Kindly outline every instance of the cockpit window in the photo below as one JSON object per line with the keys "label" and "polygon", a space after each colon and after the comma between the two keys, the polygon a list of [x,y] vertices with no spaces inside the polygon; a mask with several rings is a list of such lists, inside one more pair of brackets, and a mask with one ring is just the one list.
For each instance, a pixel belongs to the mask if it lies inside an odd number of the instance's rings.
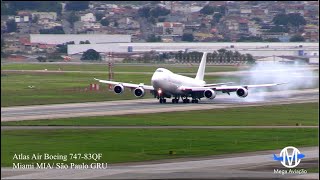
{"label": "cockpit window", "polygon": [[157,70],[155,71],[157,72],[164,72],[160,69],[159,69]]}

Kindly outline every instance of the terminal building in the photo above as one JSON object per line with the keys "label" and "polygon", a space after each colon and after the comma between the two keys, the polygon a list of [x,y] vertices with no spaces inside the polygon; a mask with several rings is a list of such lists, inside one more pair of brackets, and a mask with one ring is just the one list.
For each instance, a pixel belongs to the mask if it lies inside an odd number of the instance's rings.
{"label": "terminal building", "polygon": [[219,42],[220,43],[120,43],[88,44],[82,44],[68,45],[68,55],[72,55],[81,54],[89,49],[93,49],[101,53],[140,53],[153,51],[160,52],[173,52],[184,51],[188,50],[188,52],[194,51],[205,52],[211,52],[216,51],[223,48],[227,50],[238,51],[243,54],[247,53],[251,54],[256,57],[281,56],[319,56],[319,50],[318,43],[301,42],[279,43],[270,43],[260,42],[256,43],[254,42],[250,43],[234,42],[223,43]]}

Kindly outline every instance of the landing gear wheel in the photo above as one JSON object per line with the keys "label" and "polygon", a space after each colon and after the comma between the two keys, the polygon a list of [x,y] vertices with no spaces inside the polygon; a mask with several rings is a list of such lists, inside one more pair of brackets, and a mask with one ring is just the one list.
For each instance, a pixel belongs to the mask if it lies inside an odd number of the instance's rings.
{"label": "landing gear wheel", "polygon": [[178,99],[172,99],[172,103],[178,103]]}
{"label": "landing gear wheel", "polygon": [[163,99],[160,98],[159,101],[162,105],[163,102]]}
{"label": "landing gear wheel", "polygon": [[188,99],[183,99],[183,103],[190,103],[190,100]]}

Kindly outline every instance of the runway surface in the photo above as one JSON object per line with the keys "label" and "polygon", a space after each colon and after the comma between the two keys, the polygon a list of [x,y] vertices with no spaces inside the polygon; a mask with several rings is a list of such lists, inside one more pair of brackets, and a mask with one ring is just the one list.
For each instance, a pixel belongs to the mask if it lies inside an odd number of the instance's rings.
{"label": "runway surface", "polygon": [[1,121],[20,121],[25,120],[48,119],[75,117],[95,116],[112,115],[137,114],[148,113],[181,111],[200,110],[223,108],[225,108],[255,106],[260,106],[278,104],[305,103],[303,102],[319,102],[319,89],[311,89],[307,90],[297,90],[273,92],[265,92],[263,96],[258,93],[254,93],[250,94],[250,90],[247,98],[240,98],[233,94],[229,96],[225,94],[218,94],[214,100],[203,99],[197,104],[190,103],[186,104],[181,103],[177,104],[165,103],[167,104],[159,104],[157,99],[148,99],[126,100],[119,101],[97,102],[63,104],[46,105],[22,106],[1,108]]}
{"label": "runway surface", "polygon": [[[7,168],[1,168],[2,179],[58,179],[176,179],[235,179],[270,179],[274,178],[283,179],[318,179],[318,173],[309,173],[301,175],[297,174],[276,174],[273,169],[284,169],[280,162],[272,160],[273,154],[279,154],[281,150],[264,151],[223,155],[205,157],[203,158],[189,158],[165,160],[145,162],[120,164],[108,164],[107,169],[65,169],[67,170],[53,169],[49,170],[43,169],[31,169],[23,170]],[[316,163],[319,158],[319,147],[313,147],[301,148],[297,147],[301,153],[305,154],[305,157],[297,167],[297,169],[306,167],[304,164],[310,160],[315,160]],[[266,166],[271,166],[271,168]]]}
{"label": "runway surface", "polygon": [[1,130],[45,130],[66,129],[283,129],[302,128],[320,128],[317,126],[1,126]]}
{"label": "runway surface", "polygon": [[[206,75],[211,76],[242,76],[253,73],[262,73],[266,74],[267,77],[269,73],[276,73],[280,71],[283,72],[292,73],[291,77],[301,77],[301,75],[295,75],[294,73],[302,72],[308,70],[317,70],[320,68],[316,67],[312,67],[308,66],[309,67],[298,67],[290,69],[275,69],[255,71],[256,70],[246,70],[232,71],[212,72],[206,72]],[[61,70],[2,70],[3,73],[55,73],[71,73],[98,74],[108,74],[108,72],[106,71],[75,71]],[[132,72],[124,71],[126,72],[117,71],[116,74],[146,74],[151,75],[155,72],[152,71],[148,72]],[[196,71],[194,72],[176,72],[179,74],[184,75],[188,75],[192,76],[196,75]],[[313,76],[310,77],[312,77],[319,78],[318,74]]]}

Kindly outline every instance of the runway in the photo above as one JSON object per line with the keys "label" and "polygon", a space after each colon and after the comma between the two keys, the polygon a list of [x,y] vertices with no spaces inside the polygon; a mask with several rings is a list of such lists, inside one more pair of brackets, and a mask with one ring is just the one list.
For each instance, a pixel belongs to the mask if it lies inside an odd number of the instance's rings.
{"label": "runway", "polygon": [[[232,71],[212,72],[206,72],[207,77],[208,76],[239,76],[241,77],[249,74],[256,73],[262,73],[266,74],[271,73],[276,73],[280,71],[282,72],[293,73],[302,72],[307,70],[311,71],[312,70],[317,70],[320,68],[316,67],[312,67],[308,66],[309,67],[299,67],[291,69],[280,69],[273,70],[273,69],[257,71],[253,70],[244,70]],[[81,71],[71,70],[73,71],[67,70],[2,70],[3,73],[70,73],[99,74],[108,74],[108,72],[106,71]],[[133,72],[123,71],[117,71],[116,74],[142,74],[151,75],[155,72],[152,71],[148,72],[137,72],[131,71]],[[178,72],[178,74],[185,75],[194,76],[196,75],[196,71],[194,72]],[[292,74],[291,77],[301,77],[301,75],[296,75]],[[314,74],[313,78],[319,78],[319,76]]]}
{"label": "runway", "polygon": [[1,126],[1,130],[46,130],[67,129],[283,129],[302,128],[320,128],[317,126]]}
{"label": "runway", "polygon": [[[247,153],[242,153],[195,158],[186,158],[135,163],[113,164],[108,164],[107,169],[65,169],[67,170],[53,169],[49,170],[43,169],[34,169],[20,170],[8,168],[1,168],[2,179],[58,179],[176,179],[249,179],[275,179],[318,179],[318,173],[296,174],[283,174],[274,173],[274,169],[286,170],[281,164],[282,163],[273,160],[272,154],[279,154],[281,149],[276,150],[262,151]],[[305,157],[297,167],[297,169],[306,168],[308,167],[308,162],[313,161],[313,163],[317,163],[319,158],[319,152],[318,147],[311,147],[301,148],[297,147],[301,153],[305,154]]]}
{"label": "runway", "polygon": [[62,104],[46,105],[26,106],[22,106],[1,108],[1,121],[20,121],[25,120],[48,119],[75,117],[100,116],[107,115],[141,114],[144,113],[170,112],[179,111],[202,110],[210,109],[238,107],[259,106],[279,104],[304,103],[307,102],[319,102],[319,89],[310,89],[306,90],[297,90],[273,92],[265,92],[263,96],[258,93],[254,93],[250,94],[250,90],[247,98],[240,98],[233,94],[229,96],[225,94],[218,94],[214,100],[209,100],[203,99],[197,104],[182,104],[184,103],[174,104],[169,103],[163,104],[159,104],[157,99],[144,99],[130,100],[116,101],[98,102],[78,103]]}

